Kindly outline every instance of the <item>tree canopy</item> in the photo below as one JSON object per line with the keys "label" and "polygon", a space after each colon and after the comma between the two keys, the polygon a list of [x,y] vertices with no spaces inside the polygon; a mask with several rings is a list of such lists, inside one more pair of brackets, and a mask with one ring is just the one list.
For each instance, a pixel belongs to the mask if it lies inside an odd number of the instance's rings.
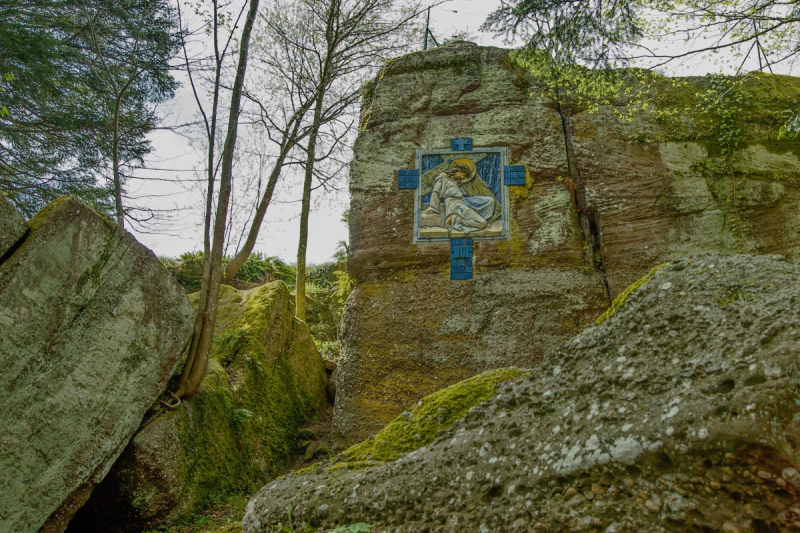
{"label": "tree canopy", "polygon": [[[112,147],[113,85],[130,83],[121,102],[119,147],[122,161],[129,165],[140,164],[151,148],[145,136],[158,122],[155,106],[173,96],[176,83],[168,71],[168,62],[177,51],[177,24],[171,5],[165,0],[0,0],[0,90],[0,188],[29,216],[57,196],[72,193],[105,212],[113,211],[113,185],[109,171]],[[130,82],[132,64],[147,67]]]}

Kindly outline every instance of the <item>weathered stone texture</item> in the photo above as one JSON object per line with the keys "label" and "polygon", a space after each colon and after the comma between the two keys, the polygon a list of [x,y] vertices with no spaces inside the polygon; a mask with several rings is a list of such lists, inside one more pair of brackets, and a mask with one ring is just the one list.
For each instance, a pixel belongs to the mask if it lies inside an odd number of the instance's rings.
{"label": "weathered stone texture", "polygon": [[0,194],[0,258],[16,243],[22,238],[27,229],[27,225],[23,216],[4,195]]}
{"label": "weathered stone texture", "polygon": [[523,531],[636,533],[645,532],[708,531],[751,533],[796,531],[800,502],[800,389],[798,383],[800,340],[800,265],[775,256],[702,256],[676,261],[656,271],[609,319],[580,333],[535,367],[528,377],[475,408],[430,444],[387,464],[351,471],[335,463],[311,472],[293,473],[269,484],[250,500],[243,522],[244,533],[263,533],[284,520],[289,507],[296,521],[324,529],[362,521],[374,525],[374,533]]}
{"label": "weathered stone texture", "polygon": [[[780,253],[800,258],[800,144],[774,141],[782,111],[800,96],[800,82],[795,77],[759,75],[736,87],[745,102],[736,116],[741,141],[728,162],[719,143],[719,122],[714,114],[696,111],[697,94],[709,88],[706,78],[688,78],[682,86],[653,74],[649,108],[637,112],[629,123],[607,105],[592,114],[578,107],[568,108],[577,166],[601,232],[604,272],[584,263],[584,239],[576,212],[560,179],[568,175],[563,128],[556,106],[504,50],[460,43],[394,59],[366,90],[351,170],[350,251],[348,270],[359,284],[345,310],[334,429],[339,442],[347,445],[375,432],[421,396],[486,369],[512,365],[527,366],[551,356],[557,346],[602,312],[614,296],[657,264],[693,253]],[[413,167],[416,149],[449,148],[450,138],[471,137],[475,146],[508,146],[511,164],[528,165],[527,186],[511,188],[509,241],[475,243],[475,280],[452,282],[448,279],[449,251],[448,244],[412,244],[414,192],[396,189],[396,169]]]}
{"label": "weathered stone texture", "polygon": [[194,312],[183,290],[169,275],[152,252],[111,221],[70,196],[52,203],[30,220],[30,230],[23,243],[0,266],[0,395],[3,399],[0,424],[0,532],[63,531],[70,518],[104,476],[140,424],[142,417],[164,388],[191,333]]}
{"label": "weathered stone texture", "polygon": [[321,413],[326,405],[326,375],[322,360],[304,322],[295,318],[293,300],[284,282],[277,281],[244,292],[223,285],[213,347],[206,375],[197,395],[185,401],[176,409],[154,417],[136,434],[109,473],[71,523],[68,532],[102,531],[109,533],[138,533],[200,510],[211,504],[213,498],[226,493],[255,491],[284,466],[296,442],[298,428]]}

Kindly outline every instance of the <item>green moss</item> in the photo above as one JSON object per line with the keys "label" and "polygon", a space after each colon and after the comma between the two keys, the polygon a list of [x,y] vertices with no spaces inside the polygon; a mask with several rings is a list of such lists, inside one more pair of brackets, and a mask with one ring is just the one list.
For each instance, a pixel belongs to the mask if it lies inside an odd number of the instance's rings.
{"label": "green moss", "polygon": [[515,368],[488,371],[460,382],[423,398],[410,412],[398,417],[376,435],[361,443],[353,446],[342,453],[335,468],[341,468],[347,463],[351,468],[374,465],[376,461],[392,461],[402,453],[408,453],[434,441],[439,431],[448,428],[456,421],[464,417],[470,408],[494,396],[499,383],[525,375],[528,371]]}
{"label": "green moss", "polygon": [[295,319],[291,296],[283,282],[274,282],[248,291],[240,291],[223,285],[215,337],[207,371],[198,394],[182,404],[172,415],[176,420],[181,452],[178,462],[178,484],[181,488],[181,515],[185,516],[213,504],[221,495],[252,492],[264,485],[283,466],[296,445],[299,427],[319,414],[326,404],[324,366],[304,323]]}
{"label": "green moss", "polygon": [[627,299],[631,294],[645,283],[660,269],[669,263],[664,263],[664,264],[654,267],[646,276],[631,284],[614,299],[610,307],[596,320],[596,324],[600,325],[606,320],[610,318],[623,306]]}

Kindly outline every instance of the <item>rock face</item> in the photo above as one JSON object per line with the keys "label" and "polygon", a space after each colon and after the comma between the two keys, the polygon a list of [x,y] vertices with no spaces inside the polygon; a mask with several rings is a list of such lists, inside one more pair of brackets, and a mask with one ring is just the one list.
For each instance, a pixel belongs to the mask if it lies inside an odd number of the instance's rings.
{"label": "rock face", "polygon": [[326,376],[323,363],[304,322],[295,319],[293,299],[284,283],[277,281],[244,292],[223,285],[212,354],[206,375],[196,396],[182,403],[177,409],[157,417],[136,434],[108,475],[70,525],[69,531],[139,532],[208,506],[213,498],[226,493],[255,491],[282,467],[295,445],[298,427],[321,412],[326,404]]}
{"label": "rock face", "polygon": [[699,256],[676,261],[656,271],[610,318],[573,338],[521,382],[472,410],[431,444],[384,466],[361,470],[331,469],[286,476],[267,485],[249,503],[242,527],[245,533],[265,532],[285,518],[286,509],[292,507],[296,522],[328,527],[363,521],[375,525],[373,532],[551,531],[662,532],[670,531],[777,532],[796,531],[800,502],[800,363],[800,266],[775,256]]}
{"label": "rock face", "polygon": [[[594,218],[594,238],[601,240],[601,271],[584,262],[584,235],[562,178],[569,176],[561,116],[543,88],[509,58],[508,51],[462,43],[408,55],[390,62],[366,91],[351,171],[350,248],[348,271],[358,283],[343,313],[342,344],[334,425],[340,444],[349,444],[372,435],[420,397],[489,368],[509,366],[528,367],[553,355],[557,347],[597,317],[623,288],[663,262],[695,253],[777,253],[800,258],[800,144],[774,140],[781,122],[780,113],[800,97],[800,79],[783,76],[755,75],[725,93],[742,97],[740,103],[726,100],[709,113],[697,111],[698,98],[713,87],[706,77],[673,81],[653,74],[646,78],[649,106],[634,113],[632,123],[616,115],[625,106],[602,106],[593,114],[578,106],[567,108],[575,160]],[[508,146],[510,164],[527,165],[526,186],[509,188],[510,238],[506,241],[475,241],[473,281],[449,281],[450,251],[447,243],[413,244],[414,191],[397,189],[397,169],[414,168],[416,149],[449,149],[451,138],[472,138],[474,147]],[[737,129],[736,146],[720,145],[724,131]],[[733,105],[730,120],[717,113]]]}
{"label": "rock face", "polygon": [[0,265],[0,395],[3,399],[0,424],[0,532],[61,531],[106,473],[138,427],[144,414],[163,390],[192,331],[194,312],[186,295],[151,252],[113,222],[71,197],[64,197],[50,204],[29,221],[30,229],[23,242]]}
{"label": "rock face", "polygon": [[16,209],[6,197],[0,194],[0,259],[16,243],[21,239],[27,230],[27,225],[25,220],[21,213]]}

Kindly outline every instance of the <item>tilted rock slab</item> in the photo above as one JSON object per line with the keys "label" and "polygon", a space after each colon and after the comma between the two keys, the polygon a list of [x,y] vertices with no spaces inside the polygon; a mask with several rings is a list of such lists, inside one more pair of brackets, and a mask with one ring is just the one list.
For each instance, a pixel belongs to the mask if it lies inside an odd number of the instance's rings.
{"label": "tilted rock slab", "polygon": [[[294,299],[282,280],[249,290],[241,291],[222,285],[213,346],[205,376],[196,395],[150,421],[136,434],[111,470],[70,524],[68,532],[138,533],[202,510],[222,493],[253,493],[284,467],[296,444],[299,426],[323,413],[326,404],[326,375],[323,362],[305,323],[295,317]],[[197,293],[189,297],[196,303]]]}
{"label": "tilted rock slab", "polygon": [[387,465],[355,471],[319,468],[315,473],[292,474],[267,485],[249,503],[243,523],[243,533],[270,532],[270,525],[285,521],[290,508],[296,525],[308,520],[314,527],[365,522],[375,525],[373,532],[413,532],[600,531],[611,532],[678,531],[773,532],[796,531],[800,520],[800,386],[798,360],[800,349],[800,266],[776,256],[697,256],[662,267],[608,320],[579,334],[521,383],[477,407],[433,443]]}
{"label": "tilted rock slab", "polygon": [[0,193],[0,258],[7,253],[9,249],[23,237],[28,228],[25,220],[23,216],[5,196]]}
{"label": "tilted rock slab", "polygon": [[151,252],[114,223],[72,197],[64,197],[52,203],[30,220],[30,231],[21,245],[0,266],[0,396],[3,400],[0,425],[0,532],[62,531],[127,444],[148,408],[162,391],[192,331],[194,311],[186,295]]}

